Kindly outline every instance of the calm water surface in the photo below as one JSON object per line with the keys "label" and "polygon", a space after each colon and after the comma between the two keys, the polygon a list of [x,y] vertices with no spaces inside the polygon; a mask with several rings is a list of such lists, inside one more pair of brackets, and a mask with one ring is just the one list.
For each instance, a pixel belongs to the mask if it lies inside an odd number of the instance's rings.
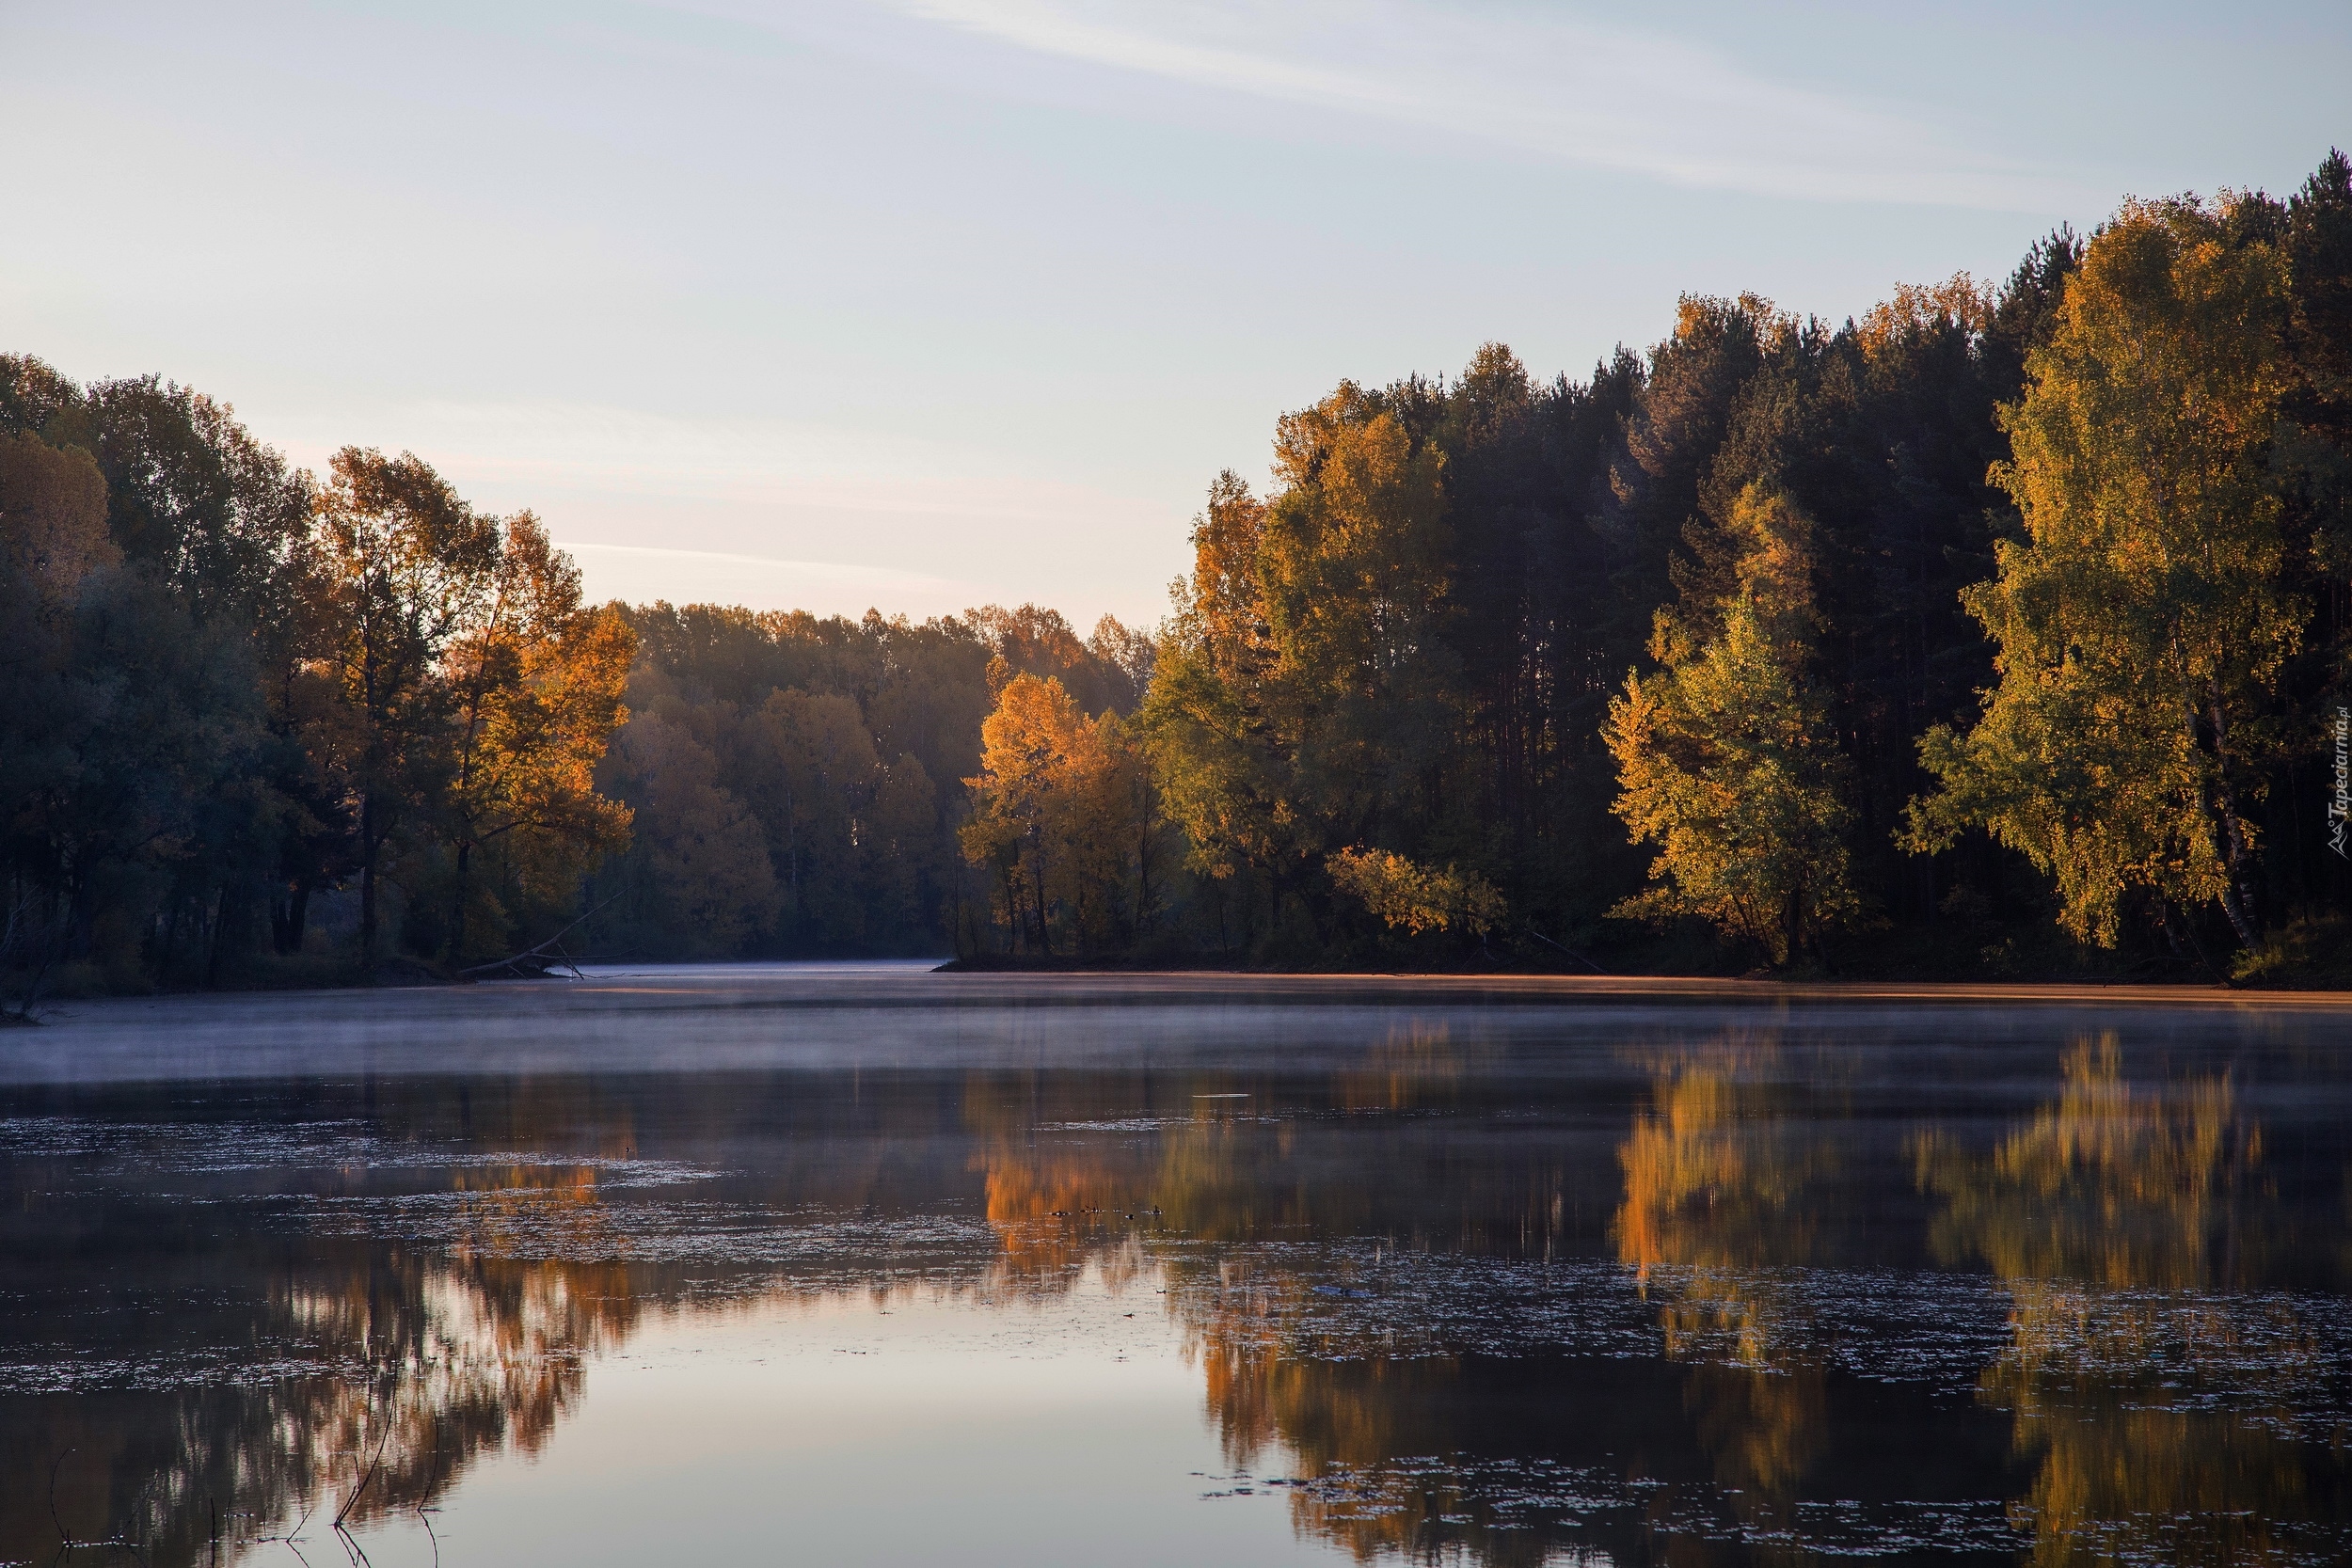
{"label": "calm water surface", "polygon": [[956,977],[881,966],[606,971],[580,984],[76,1005],[51,1027],[0,1037],[0,1562],[702,1563],[1788,1563],[1848,1558],[1983,1563],[2337,1562],[2352,1559],[2350,1012],[2317,1006],[1639,1001],[1333,981]]}

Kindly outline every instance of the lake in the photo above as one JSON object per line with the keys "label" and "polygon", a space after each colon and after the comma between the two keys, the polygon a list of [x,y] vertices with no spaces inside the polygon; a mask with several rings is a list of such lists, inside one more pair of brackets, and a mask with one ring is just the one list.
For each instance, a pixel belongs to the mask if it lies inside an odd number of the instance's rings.
{"label": "lake", "polygon": [[2351,1558],[2352,1008],[2327,998],[1903,996],[1403,979],[946,975],[872,964],[596,969],[579,982],[66,1004],[47,1027],[0,1036],[0,1562],[570,1564],[671,1562],[1257,1563],[2336,1562]]}

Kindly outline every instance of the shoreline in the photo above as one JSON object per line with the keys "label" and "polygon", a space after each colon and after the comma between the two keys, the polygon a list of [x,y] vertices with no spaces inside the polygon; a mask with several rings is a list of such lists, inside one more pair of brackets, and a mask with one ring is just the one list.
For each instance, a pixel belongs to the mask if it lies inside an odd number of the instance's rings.
{"label": "shoreline", "polygon": [[1600,975],[1393,971],[1278,971],[1215,968],[967,968],[923,959],[813,959],[592,965],[584,974],[385,986],[336,986],[60,996],[40,1006],[41,1022],[65,1022],[75,1014],[201,1002],[210,1009],[264,998],[286,1002],[402,995],[419,1000],[496,995],[508,1001],[616,993],[681,995],[795,981],[801,1003],[919,1005],[929,1000],[1180,1003],[1188,999],[1303,1004],[1344,998],[1392,1005],[1425,1000],[1504,1005],[1687,1003],[1727,1005],[1822,1004],[1976,1006],[2178,1007],[2352,1012],[2352,990],[2258,989],[2185,982],[1823,980],[1690,975]]}

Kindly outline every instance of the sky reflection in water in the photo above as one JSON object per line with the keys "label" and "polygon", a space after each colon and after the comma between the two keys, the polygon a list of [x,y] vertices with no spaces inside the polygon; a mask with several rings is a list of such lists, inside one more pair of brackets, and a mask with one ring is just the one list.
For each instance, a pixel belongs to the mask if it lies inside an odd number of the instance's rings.
{"label": "sky reflection in water", "polygon": [[1548,1003],[1400,983],[971,979],[839,967],[610,974],[586,986],[82,1005],[53,1028],[0,1038],[0,1562],[213,1561],[371,1560],[379,1564],[754,1560],[1787,1562],[1852,1556],[2033,1563],[2337,1561],[2352,1549],[2345,1470],[2347,1014],[2321,1008]]}

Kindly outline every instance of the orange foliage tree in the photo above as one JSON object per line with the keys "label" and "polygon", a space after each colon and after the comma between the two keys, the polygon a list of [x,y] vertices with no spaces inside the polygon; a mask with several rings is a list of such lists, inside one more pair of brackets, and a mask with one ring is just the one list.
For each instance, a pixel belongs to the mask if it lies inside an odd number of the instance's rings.
{"label": "orange foliage tree", "polygon": [[983,772],[966,780],[975,807],[960,836],[967,860],[994,872],[994,913],[1017,949],[1053,957],[1059,937],[1065,949],[1088,954],[1137,938],[1149,926],[1158,898],[1155,822],[1147,767],[1117,716],[1107,711],[1089,720],[1058,679],[1019,674],[1004,681],[996,708],[982,724]]}
{"label": "orange foliage tree", "polygon": [[453,687],[456,732],[453,775],[447,799],[448,837],[455,858],[448,951],[453,962],[467,957],[469,900],[493,896],[470,878],[475,853],[495,848],[508,861],[509,883],[529,892],[534,883],[559,882],[565,896],[584,860],[625,844],[630,810],[596,792],[593,773],[627,712],[622,701],[636,646],[635,634],[615,610],[583,608],[580,574],[570,559],[553,547],[537,519],[526,512],[509,519],[483,612],[456,640],[445,670]]}

